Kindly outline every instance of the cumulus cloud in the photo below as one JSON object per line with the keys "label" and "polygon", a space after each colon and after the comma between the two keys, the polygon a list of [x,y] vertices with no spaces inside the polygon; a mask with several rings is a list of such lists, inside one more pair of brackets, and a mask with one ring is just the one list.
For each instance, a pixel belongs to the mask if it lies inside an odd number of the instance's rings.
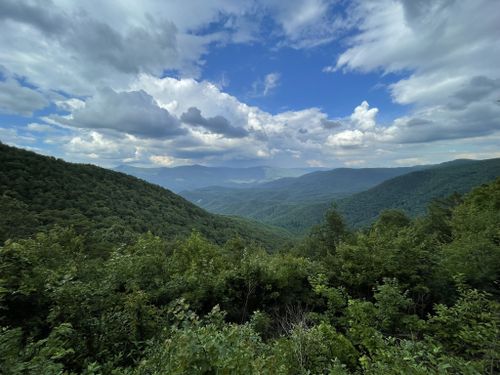
{"label": "cumulus cloud", "polygon": [[54,118],[64,124],[80,128],[99,129],[111,129],[122,132],[140,136],[153,137],[172,137],[185,133],[184,129],[180,128],[178,119],[173,116],[165,109],[158,106],[152,96],[143,91],[117,92],[108,88],[98,90],[96,95],[86,101],[83,107],[77,108],[73,111],[71,116],[67,117],[58,116]]}
{"label": "cumulus cloud", "polygon": [[[62,124],[55,133],[36,121],[17,132],[5,131],[9,138],[25,142],[37,140],[52,145],[59,144],[73,160],[105,160],[110,163],[120,161],[142,164],[175,165],[179,163],[270,162],[287,166],[291,162],[308,162],[312,165],[368,165],[378,160],[405,163],[424,152],[431,159],[438,160],[446,155],[478,155],[473,145],[481,145],[483,155],[493,155],[498,145],[500,125],[500,71],[495,61],[500,61],[500,46],[496,40],[498,4],[494,1],[465,2],[450,0],[380,0],[375,2],[357,1],[347,7],[348,18],[336,15],[335,2],[319,0],[193,1],[190,12],[186,12],[184,3],[145,1],[140,6],[127,2],[89,2],[4,0],[0,2],[0,62],[12,73],[0,83],[0,106],[3,112],[30,115],[54,102],[59,114],[41,118],[48,124]],[[364,101],[338,118],[330,118],[324,110],[315,107],[272,113],[247,104],[223,91],[224,86],[197,79],[210,49],[233,43],[268,43],[275,47],[310,48],[330,42],[352,26],[346,45],[335,64],[324,68],[325,72],[340,74],[344,71],[383,72],[391,83],[388,88],[394,103],[408,105],[406,114],[393,120]],[[260,78],[254,91],[257,96],[270,95],[280,84],[280,73],[274,72]],[[173,69],[179,78],[163,77]],[[270,32],[273,36],[263,38],[263,31]]]}
{"label": "cumulus cloud", "polygon": [[367,101],[363,101],[360,105],[355,108],[354,111],[350,117],[351,121],[353,122],[355,127],[365,130],[374,129],[376,122],[376,116],[378,112],[378,108],[373,108],[369,109],[369,105]]}
{"label": "cumulus cloud", "polygon": [[[0,59],[7,69],[27,78],[39,88],[61,90],[76,95],[93,95],[96,81],[101,86],[109,86],[115,89],[124,89],[139,72],[159,76],[166,70],[176,70],[183,76],[198,77],[203,63],[203,57],[214,44],[261,42],[263,25],[269,17],[273,20],[279,43],[308,47],[331,39],[334,34],[331,20],[335,17],[328,0],[295,0],[288,2],[270,0],[244,1],[231,1],[221,0],[203,1],[193,0],[186,13],[186,4],[181,2],[157,2],[152,0],[142,1],[140,5],[127,2],[113,2],[99,3],[99,7],[92,2],[68,2],[63,0],[41,1],[27,1],[5,0],[0,2]],[[210,24],[216,27],[208,32]]]}
{"label": "cumulus cloud", "polygon": [[321,123],[325,129],[334,129],[342,126],[342,123],[339,121],[329,120],[325,119],[321,121]]}
{"label": "cumulus cloud", "polygon": [[408,72],[409,76],[398,81],[388,87],[395,103],[413,105],[414,110],[408,115],[393,122],[384,134],[384,139],[396,142],[426,142],[464,137],[473,137],[500,131],[500,107],[494,101],[500,97],[500,70],[496,61],[500,61],[500,45],[496,40],[498,32],[498,2],[486,0],[471,2],[448,0],[433,1],[429,0],[409,1],[382,0],[375,2],[357,2],[351,15],[360,30],[350,39],[351,47],[341,54],[335,67],[326,67],[324,71],[355,70],[366,72],[381,70],[386,73],[397,72]]}
{"label": "cumulus cloud", "polygon": [[348,130],[342,131],[333,135],[328,136],[327,141],[327,145],[332,146],[338,146],[344,148],[354,148],[362,146],[363,144],[364,133],[359,130],[355,129],[356,130]]}
{"label": "cumulus cloud", "polygon": [[195,107],[190,107],[186,112],[181,115],[180,120],[185,123],[191,125],[196,126],[200,126],[214,133],[223,135],[232,138],[238,138],[247,136],[248,132],[243,128],[233,127],[225,117],[219,115],[214,117],[208,118],[203,117],[200,110]]}
{"label": "cumulus cloud", "polygon": [[8,78],[4,81],[0,81],[0,112],[12,114],[16,114],[28,117],[32,115],[34,111],[45,108],[49,105],[49,102],[41,92],[21,85],[14,78]]}
{"label": "cumulus cloud", "polygon": [[[323,144],[327,136],[342,126],[339,119],[329,119],[325,113],[317,108],[295,111],[282,112],[274,115],[243,103],[209,82],[190,79],[156,78],[149,75],[143,75],[130,87],[131,91],[117,92],[109,89],[101,90],[93,97],[86,100],[83,107],[77,104],[68,116],[51,117],[52,121],[62,123],[75,133],[65,143],[66,152],[78,159],[86,155],[102,155],[107,161],[116,156],[117,164],[124,161],[147,165],[151,163],[165,163],[172,159],[175,166],[181,160],[185,163],[230,163],[272,160],[285,162],[291,158],[298,160],[305,158],[315,160],[323,158]],[[165,123],[171,123],[178,126],[169,128]],[[169,121],[162,120],[168,114]],[[103,116],[108,112],[113,112],[107,117]],[[165,134],[165,129],[169,129],[169,134]],[[105,148],[111,143],[115,146]],[[142,111],[148,112],[147,117]]]}

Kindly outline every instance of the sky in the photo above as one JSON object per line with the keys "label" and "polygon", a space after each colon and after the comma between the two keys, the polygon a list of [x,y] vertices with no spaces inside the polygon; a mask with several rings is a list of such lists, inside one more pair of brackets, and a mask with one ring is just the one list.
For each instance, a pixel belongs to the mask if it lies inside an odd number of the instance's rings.
{"label": "sky", "polygon": [[484,159],[500,156],[500,0],[381,0],[365,1],[321,0],[169,0],[165,1],[99,0],[0,0],[0,142],[73,161],[112,167],[122,164],[151,167],[194,164],[241,167],[263,165],[279,167],[383,167],[436,163],[459,158]]}

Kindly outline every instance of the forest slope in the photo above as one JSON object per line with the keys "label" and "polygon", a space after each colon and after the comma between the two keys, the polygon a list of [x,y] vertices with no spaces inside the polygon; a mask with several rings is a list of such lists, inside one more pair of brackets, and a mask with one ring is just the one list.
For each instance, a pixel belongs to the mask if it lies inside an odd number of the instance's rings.
{"label": "forest slope", "polygon": [[20,238],[55,225],[73,226],[78,233],[93,233],[95,237],[113,242],[114,238],[130,236],[149,231],[164,238],[187,235],[195,229],[211,240],[221,243],[236,235],[249,240],[254,239],[268,246],[286,237],[283,231],[267,227],[261,224],[240,219],[233,219],[209,213],[168,190],[131,176],[90,165],[75,164],[0,144],[0,243],[9,238]]}
{"label": "forest slope", "polygon": [[284,178],[258,185],[250,189],[239,189],[215,186],[189,191],[181,192],[181,195],[196,204],[214,213],[237,215],[257,220],[265,223],[282,227],[297,233],[304,233],[313,225],[317,224],[322,220],[324,213],[333,200],[367,189],[393,177],[416,170],[422,167],[403,167],[399,168],[365,168],[361,169],[341,168],[328,171],[318,171],[294,178]]}
{"label": "forest slope", "polygon": [[401,209],[411,216],[416,216],[424,213],[426,205],[432,200],[445,197],[455,192],[462,193],[468,192],[474,187],[490,181],[500,175],[500,159],[476,160],[456,160],[436,165],[399,168],[338,169],[326,172],[315,172],[296,178],[287,178],[260,185],[258,189],[237,189],[212,187],[180,193],[186,198],[212,212],[237,215],[257,220],[267,224],[278,226],[299,234],[305,234],[312,226],[320,223],[329,207],[335,203],[351,227],[367,226],[385,209]]}
{"label": "forest slope", "polygon": [[251,243],[236,239],[218,247],[195,232],[188,238],[172,242],[147,234],[120,246],[108,246],[106,258],[98,252],[86,252],[82,245],[82,236],[70,229],[56,228],[22,240],[6,242],[0,249],[0,372],[6,375],[29,374],[99,374],[108,375],[185,374],[287,375],[310,374],[359,375],[433,374],[500,374],[499,310],[500,246],[498,227],[500,216],[500,178],[461,198],[433,204],[425,217],[413,221],[397,211],[385,211],[368,230],[350,232],[337,212],[330,211],[325,222],[306,239],[278,252],[267,252]]}
{"label": "forest slope", "polygon": [[348,224],[354,227],[364,226],[373,222],[382,211],[388,209],[398,209],[413,217],[424,214],[427,205],[434,199],[444,198],[454,193],[462,194],[468,192],[475,187],[493,180],[500,175],[500,158],[474,161],[470,160],[458,160],[438,165],[424,170],[416,171],[388,180],[366,191],[355,194],[338,201],[337,207],[347,220]]}

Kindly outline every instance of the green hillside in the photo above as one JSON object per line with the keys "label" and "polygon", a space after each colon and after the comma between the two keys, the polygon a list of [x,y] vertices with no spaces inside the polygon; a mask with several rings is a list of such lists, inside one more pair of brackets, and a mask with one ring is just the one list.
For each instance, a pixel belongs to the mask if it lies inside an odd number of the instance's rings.
{"label": "green hillside", "polygon": [[418,166],[413,167],[381,168],[339,168],[327,171],[318,171],[294,178],[285,178],[273,181],[260,185],[261,188],[288,191],[290,195],[289,199],[297,201],[314,200],[312,199],[322,200],[328,197],[333,193],[351,193],[365,190],[386,180],[424,167]]}
{"label": "green hillside", "polygon": [[372,187],[385,180],[414,170],[421,167],[402,167],[400,168],[371,168],[357,169],[341,168],[328,171],[320,171],[311,173],[295,178],[285,178],[259,185],[253,188],[241,189],[215,186],[191,191],[181,192],[182,196],[196,204],[212,212],[222,214],[237,215],[260,221],[264,223],[281,227],[296,233],[303,234],[307,232],[311,226],[318,224],[332,201]]}
{"label": "green hillside", "polygon": [[455,192],[464,193],[479,185],[490,181],[500,175],[500,159],[494,159],[478,161],[461,159],[443,163],[438,165],[403,168],[383,168],[349,169],[343,168],[325,172],[315,172],[296,178],[287,178],[260,185],[253,189],[242,189],[211,187],[180,193],[186,198],[211,212],[229,215],[238,215],[283,228],[297,234],[306,234],[311,227],[320,223],[328,209],[335,204],[350,226],[357,227],[369,225],[385,209],[401,209],[411,216],[422,215],[430,201],[437,198],[443,198]]}
{"label": "green hillside", "polygon": [[73,226],[78,233],[87,233],[94,237],[112,242],[116,239],[130,237],[149,231],[164,238],[171,238],[188,235],[193,230],[197,230],[206,237],[218,243],[222,243],[236,235],[248,240],[254,239],[268,246],[273,245],[287,236],[286,232],[276,229],[268,228],[261,224],[240,219],[235,220],[217,215],[210,214],[170,191],[131,176],[90,165],[75,164],[0,144],[0,243],[9,238],[20,238],[58,224],[62,226]]}
{"label": "green hillside", "polygon": [[388,180],[373,188],[353,195],[336,202],[338,208],[351,226],[357,227],[369,224],[385,209],[400,209],[412,216],[422,215],[430,201],[437,198],[444,198],[456,192],[462,194],[477,186],[491,181],[500,175],[500,159],[490,159],[477,161],[467,160],[458,160],[441,164],[431,168],[410,173]]}
{"label": "green hillside", "polygon": [[[500,178],[493,183],[479,187],[453,205],[444,206],[419,220],[408,219],[399,212],[386,212],[367,230],[350,232],[335,212],[305,240],[272,253],[241,239],[217,245],[195,233],[185,239],[171,242],[145,233],[129,243],[106,246],[107,258],[85,248],[82,239],[74,230],[55,228],[27,238],[0,245],[0,373],[7,375],[34,374],[131,375],[178,374],[292,375],[313,374],[352,375],[413,375],[500,374],[500,329],[498,323],[499,302],[500,252],[498,224],[500,219]],[[84,175],[93,182],[109,183]],[[100,192],[103,187],[97,186],[90,191]],[[124,178],[120,175],[105,175],[111,178]]]}

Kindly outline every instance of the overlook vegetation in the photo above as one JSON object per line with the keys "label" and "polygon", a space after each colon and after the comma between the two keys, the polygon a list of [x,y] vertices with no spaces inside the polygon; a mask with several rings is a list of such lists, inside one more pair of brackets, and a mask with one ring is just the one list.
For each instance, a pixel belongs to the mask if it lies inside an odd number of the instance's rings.
{"label": "overlook vegetation", "polygon": [[128,176],[87,165],[76,165],[1,145],[2,245],[0,249],[0,373],[5,374],[440,374],[494,374],[500,372],[499,286],[500,266],[500,177],[461,196],[456,194],[431,203],[422,217],[412,219],[400,211],[385,211],[365,230],[351,231],[338,211],[329,210],[323,221],[303,240],[290,243],[263,227],[248,228],[247,223],[209,214],[170,192]]}

